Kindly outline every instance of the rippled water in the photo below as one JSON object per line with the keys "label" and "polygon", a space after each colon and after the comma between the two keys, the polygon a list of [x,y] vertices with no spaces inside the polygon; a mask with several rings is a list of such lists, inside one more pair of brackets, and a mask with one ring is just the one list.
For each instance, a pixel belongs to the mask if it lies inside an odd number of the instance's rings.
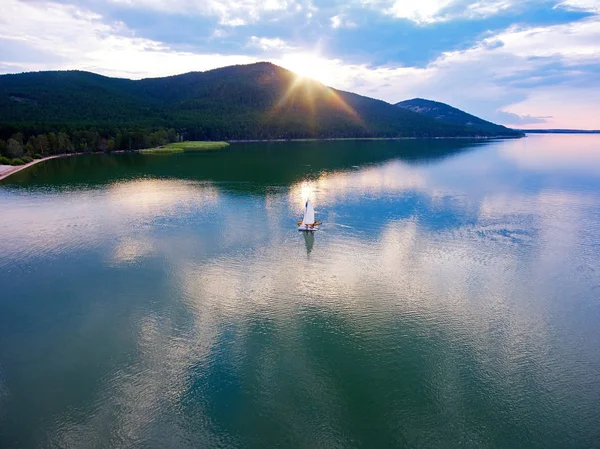
{"label": "rippled water", "polygon": [[[80,157],[49,161],[8,179],[0,188],[0,447],[259,447],[408,447],[539,448],[598,447],[600,435],[600,136],[531,136],[522,140],[487,142],[323,142],[235,145],[221,152],[167,156],[118,155]],[[312,199],[323,229],[311,236],[297,232],[295,224],[307,195]]]}

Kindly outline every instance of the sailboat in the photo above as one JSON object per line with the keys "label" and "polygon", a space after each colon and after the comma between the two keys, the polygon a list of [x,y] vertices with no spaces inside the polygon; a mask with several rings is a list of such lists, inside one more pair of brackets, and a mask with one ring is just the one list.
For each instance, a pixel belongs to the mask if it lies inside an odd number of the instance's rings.
{"label": "sailboat", "polygon": [[298,231],[316,231],[321,223],[315,220],[315,214],[313,206],[309,198],[306,202],[302,220],[298,222]]}

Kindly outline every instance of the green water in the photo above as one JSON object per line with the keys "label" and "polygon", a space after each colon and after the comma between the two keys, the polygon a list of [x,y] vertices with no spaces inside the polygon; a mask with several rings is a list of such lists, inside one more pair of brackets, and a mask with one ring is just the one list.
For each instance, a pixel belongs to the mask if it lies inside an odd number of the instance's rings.
{"label": "green water", "polygon": [[[49,161],[6,179],[0,186],[0,448],[65,447],[213,448],[326,447],[409,448],[598,448],[600,432],[600,136],[534,136],[518,140],[483,142],[452,141],[314,142],[234,145],[221,151],[166,156],[146,155],[83,156]],[[298,233],[295,224],[309,195],[324,226],[315,235]]]}

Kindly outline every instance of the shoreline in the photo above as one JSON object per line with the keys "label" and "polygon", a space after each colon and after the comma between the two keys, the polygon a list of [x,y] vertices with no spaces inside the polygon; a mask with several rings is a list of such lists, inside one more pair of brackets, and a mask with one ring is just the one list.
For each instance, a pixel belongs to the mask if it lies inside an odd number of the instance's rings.
{"label": "shoreline", "polygon": [[16,173],[32,166],[38,163],[46,161],[52,159],[66,157],[75,156],[83,153],[65,153],[67,154],[62,154],[49,156],[44,158],[38,159],[35,160],[26,164],[15,166],[8,166],[12,168],[0,173],[0,181],[1,181]]}
{"label": "shoreline", "polygon": [[517,139],[526,137],[526,134],[519,136],[508,136],[504,135],[492,136],[459,136],[453,137],[447,136],[425,137],[366,137],[344,138],[319,138],[275,139],[252,139],[226,140],[230,143],[253,143],[284,142],[303,142],[326,141],[390,141],[413,140],[481,140],[504,139]]}
{"label": "shoreline", "polygon": [[[0,173],[0,181],[1,181],[16,173],[21,171],[34,165],[38,163],[44,162],[53,159],[66,157],[86,155],[99,154],[111,154],[118,153],[135,152],[139,151],[130,151],[120,150],[118,151],[113,151],[109,153],[104,152],[100,152],[92,153],[94,152],[85,153],[81,152],[77,153],[68,153],[49,156],[44,158],[38,159],[26,164],[17,166],[7,166],[11,168]],[[4,165],[0,165],[1,168]]]}

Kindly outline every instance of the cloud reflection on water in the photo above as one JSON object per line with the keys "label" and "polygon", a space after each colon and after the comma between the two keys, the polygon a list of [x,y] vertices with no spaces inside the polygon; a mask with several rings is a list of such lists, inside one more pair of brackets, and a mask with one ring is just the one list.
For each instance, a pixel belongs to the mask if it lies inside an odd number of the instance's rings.
{"label": "cloud reflection on water", "polygon": [[[289,430],[289,442],[305,443],[301,423],[314,423],[319,440],[344,445],[352,440],[340,427],[353,403],[349,390],[377,394],[368,382],[387,384],[386,396],[371,399],[379,406],[370,410],[383,434],[418,429],[420,408],[405,402],[411,386],[402,384],[403,376],[412,369],[424,369],[416,376],[440,423],[461,421],[461,427],[429,426],[429,441],[443,443],[453,431],[480,442],[490,437],[471,415],[479,399],[495,405],[498,421],[517,411],[526,412],[523,385],[527,384],[541,405],[548,404],[572,426],[578,414],[565,399],[568,393],[589,406],[596,396],[567,390],[568,383],[590,383],[600,350],[576,344],[597,335],[576,309],[589,306],[589,289],[600,284],[600,270],[596,253],[599,207],[598,197],[572,183],[557,186],[554,175],[562,166],[546,165],[549,174],[530,173],[521,140],[490,145],[484,159],[472,154],[439,164],[408,164],[398,159],[363,168],[327,172],[261,196],[234,195],[215,184],[168,180],[126,181],[97,190],[83,190],[10,200],[11,218],[7,228],[19,244],[2,243],[10,259],[68,257],[72,252],[94,250],[108,243],[111,272],[132,275],[160,266],[152,282],[165,289],[160,301],[150,297],[130,310],[135,346],[129,365],[114,369],[101,383],[92,412],[79,416],[65,412],[57,417],[49,444],[80,445],[103,441],[109,432],[115,445],[161,442],[165,445],[242,444],[234,429],[223,430],[225,418],[261,423],[258,414],[242,414],[248,402],[260,405],[264,417]],[[319,213],[331,218],[315,236],[314,248],[295,229],[295,215],[309,192]],[[558,420],[548,419],[536,428],[547,435],[566,430]],[[354,364],[362,384],[347,380],[349,363]],[[577,327],[563,328],[561,322],[577,319]],[[454,420],[444,415],[458,403]],[[533,417],[524,413],[524,425],[530,427]],[[114,296],[128,292],[106,286]],[[333,226],[340,215],[347,227]],[[419,348],[416,355],[409,352],[412,344]],[[498,173],[511,168],[510,177]],[[532,184],[517,184],[525,177]],[[471,375],[478,383],[464,381]]]}

